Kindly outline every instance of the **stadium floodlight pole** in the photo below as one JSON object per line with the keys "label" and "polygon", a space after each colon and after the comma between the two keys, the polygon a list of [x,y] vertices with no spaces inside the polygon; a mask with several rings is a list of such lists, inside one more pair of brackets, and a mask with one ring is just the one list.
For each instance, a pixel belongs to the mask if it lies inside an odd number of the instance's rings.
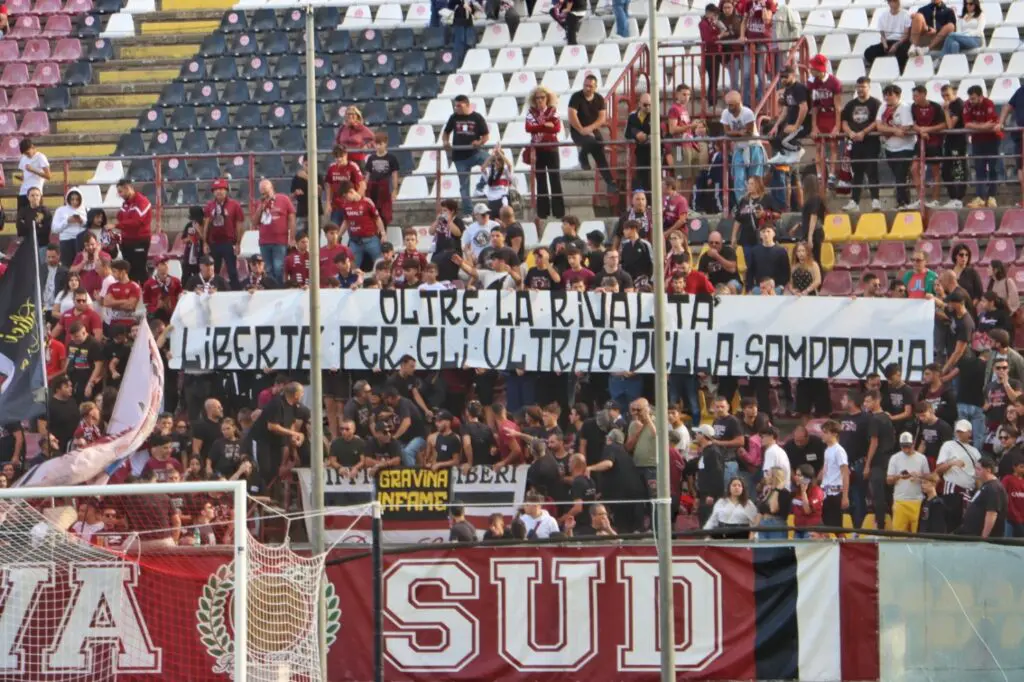
{"label": "stadium floodlight pole", "polygon": [[657,503],[653,515],[655,519],[655,541],[657,548],[659,571],[659,617],[661,656],[661,682],[675,681],[674,592],[672,549],[670,467],[667,411],[668,407],[666,322],[667,308],[665,280],[662,181],[661,91],[657,23],[657,0],[648,0],[649,12],[649,74],[648,89],[651,99],[650,125],[652,224],[652,242],[654,261],[654,317],[655,321],[653,351],[655,375],[655,422],[657,455]]}
{"label": "stadium floodlight pole", "polygon": [[[312,546],[315,556],[325,552],[324,518],[322,513],[324,496],[323,416],[320,316],[320,266],[319,255],[320,245],[317,120],[315,69],[315,20],[313,3],[306,1],[305,41],[306,49],[305,63],[306,73],[307,147],[306,151],[308,183],[307,198],[308,203],[307,222],[310,247],[309,268],[309,310],[311,439],[310,448],[311,490],[312,522]],[[322,592],[317,595],[318,607],[317,627],[321,674],[323,679],[328,679],[327,666],[327,617],[325,597]]]}

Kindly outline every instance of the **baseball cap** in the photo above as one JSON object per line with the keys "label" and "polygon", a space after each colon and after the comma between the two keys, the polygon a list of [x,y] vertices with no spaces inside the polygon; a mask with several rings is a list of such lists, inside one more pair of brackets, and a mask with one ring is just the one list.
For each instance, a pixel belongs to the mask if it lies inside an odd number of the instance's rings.
{"label": "baseball cap", "polygon": [[476,204],[473,209],[473,215],[490,215],[490,209],[486,203],[481,202]]}
{"label": "baseball cap", "polygon": [[263,262],[264,260],[262,256],[260,254],[256,253],[256,254],[251,255],[248,260],[249,263]]}
{"label": "baseball cap", "polygon": [[813,69],[821,71],[826,71],[828,67],[829,59],[821,54],[817,54],[809,60],[809,66]]}
{"label": "baseball cap", "polygon": [[207,265],[211,266],[214,265],[214,260],[211,256],[206,256],[200,257],[199,262],[200,265]]}
{"label": "baseball cap", "polygon": [[611,410],[622,411],[618,403],[612,400],[608,400],[603,407],[606,410]]}
{"label": "baseball cap", "polygon": [[702,424],[693,429],[693,435],[702,435],[708,438],[714,438],[715,434],[714,428],[708,424]]}
{"label": "baseball cap", "polygon": [[908,432],[903,432],[900,436],[899,441],[901,445],[906,444],[912,445],[914,441],[913,435]]}
{"label": "baseball cap", "polygon": [[955,432],[971,432],[973,431],[971,422],[967,420],[961,419],[956,422],[954,428]]}
{"label": "baseball cap", "polygon": [[435,413],[435,421],[450,421],[453,419],[453,415],[449,411],[441,409]]}
{"label": "baseball cap", "polygon": [[226,190],[228,189],[228,184],[227,180],[223,179],[218,179],[213,182],[211,189],[213,190],[217,190],[221,189]]}

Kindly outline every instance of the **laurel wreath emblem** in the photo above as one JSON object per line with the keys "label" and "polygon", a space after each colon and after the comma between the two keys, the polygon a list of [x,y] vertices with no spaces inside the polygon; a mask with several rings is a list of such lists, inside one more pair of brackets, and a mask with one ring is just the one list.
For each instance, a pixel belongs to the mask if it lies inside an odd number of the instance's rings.
{"label": "laurel wreath emblem", "polygon": [[[197,628],[201,640],[207,651],[215,660],[213,673],[227,673],[233,677],[234,659],[234,641],[228,630],[226,619],[227,615],[226,606],[234,588],[233,569],[232,564],[224,564],[212,575],[204,586],[197,611]],[[326,641],[329,649],[336,640],[340,627],[341,612],[340,601],[333,585],[328,581],[324,581],[323,596],[326,602],[327,618]]]}

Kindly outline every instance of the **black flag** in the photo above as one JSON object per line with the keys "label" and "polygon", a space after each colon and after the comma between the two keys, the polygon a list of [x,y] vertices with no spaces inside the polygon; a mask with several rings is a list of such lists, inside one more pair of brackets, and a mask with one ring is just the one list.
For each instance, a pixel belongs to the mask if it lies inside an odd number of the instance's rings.
{"label": "black flag", "polygon": [[39,284],[38,271],[34,259],[39,257],[30,240],[25,240],[19,247],[5,273],[0,278],[0,417],[5,422],[14,422],[34,418],[44,412],[46,396],[44,376],[44,367],[40,329],[40,314],[36,289]]}

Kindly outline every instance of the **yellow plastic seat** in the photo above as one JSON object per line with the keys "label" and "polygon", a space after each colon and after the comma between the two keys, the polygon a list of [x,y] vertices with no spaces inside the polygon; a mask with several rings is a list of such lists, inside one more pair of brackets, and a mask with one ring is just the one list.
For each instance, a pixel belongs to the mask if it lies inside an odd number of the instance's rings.
{"label": "yellow plastic seat", "polygon": [[923,220],[920,212],[913,211],[911,212],[901,212],[896,215],[890,232],[887,238],[894,240],[917,240],[923,235]]}
{"label": "yellow plastic seat", "polygon": [[848,215],[833,214],[825,216],[824,223],[825,240],[831,242],[843,242],[849,240],[852,234],[852,229],[850,219]]}
{"label": "yellow plastic seat", "polygon": [[745,250],[741,247],[736,248],[737,262],[737,272],[741,275],[745,273],[747,268],[744,251]]}
{"label": "yellow plastic seat", "polygon": [[888,230],[885,214],[881,213],[867,213],[860,216],[851,239],[858,241],[875,241],[883,239],[886,237]]}
{"label": "yellow plastic seat", "polygon": [[826,241],[822,244],[821,253],[821,263],[819,264],[823,270],[830,271],[834,268],[835,262],[835,251],[832,243]]}

